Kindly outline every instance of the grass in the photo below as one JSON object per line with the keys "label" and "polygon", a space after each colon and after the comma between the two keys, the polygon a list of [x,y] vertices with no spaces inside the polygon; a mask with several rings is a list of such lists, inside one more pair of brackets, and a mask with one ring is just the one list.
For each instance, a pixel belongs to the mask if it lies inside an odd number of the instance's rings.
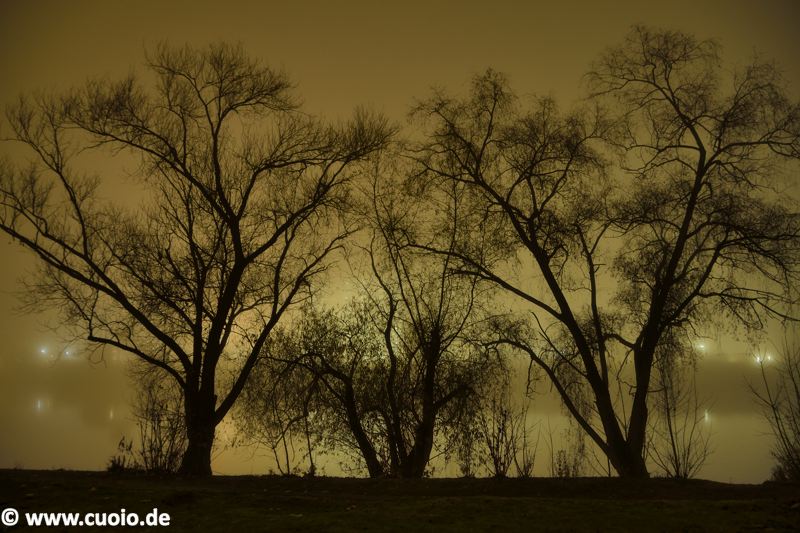
{"label": "grass", "polygon": [[[22,516],[26,512],[119,512],[122,508],[143,516],[155,508],[172,516],[169,531],[331,531],[602,531],[792,531],[800,527],[800,484],[731,485],[706,481],[679,482],[660,479],[633,481],[605,478],[505,480],[481,479],[425,479],[421,480],[223,476],[200,480],[179,478],[93,472],[0,470],[0,509],[15,507]],[[126,528],[144,531],[148,528]]]}

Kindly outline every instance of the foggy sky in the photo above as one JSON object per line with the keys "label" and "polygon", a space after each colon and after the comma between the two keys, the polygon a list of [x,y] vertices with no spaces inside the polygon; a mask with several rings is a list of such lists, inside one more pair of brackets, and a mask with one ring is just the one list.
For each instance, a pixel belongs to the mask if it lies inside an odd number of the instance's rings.
{"label": "foggy sky", "polygon": [[[241,42],[250,56],[287,70],[307,111],[333,118],[347,116],[356,105],[367,105],[402,123],[415,98],[424,98],[434,86],[462,92],[473,74],[490,67],[507,74],[518,94],[552,95],[565,107],[581,96],[582,76],[602,50],[619,42],[633,23],[660,26],[720,40],[727,67],[745,64],[756,51],[779,62],[796,99],[800,90],[800,31],[800,1],[671,1],[655,7],[640,1],[528,2],[399,2],[390,6],[372,1],[346,2],[346,8],[330,2],[179,2],[37,1],[5,0],[0,5],[0,101],[4,107],[22,93],[60,91],[93,78],[117,78],[142,69],[144,50],[160,42],[199,45],[221,40]],[[53,360],[69,348],[50,317],[15,313],[17,280],[31,267],[33,260],[2,235],[0,247],[0,467],[103,469],[122,434],[135,435],[125,409],[130,396],[122,359],[89,364],[84,352]],[[701,476],[722,481],[759,482],[768,477],[771,465],[766,428],[747,390],[746,382],[757,378],[750,342],[737,342],[709,331],[714,339],[700,364],[701,391],[712,400],[713,445],[715,450]],[[249,450],[223,451],[214,462],[215,473],[263,472],[266,462],[252,459]],[[542,397],[532,410],[557,419],[561,413],[552,398]],[[0,137],[9,135],[4,123]]]}

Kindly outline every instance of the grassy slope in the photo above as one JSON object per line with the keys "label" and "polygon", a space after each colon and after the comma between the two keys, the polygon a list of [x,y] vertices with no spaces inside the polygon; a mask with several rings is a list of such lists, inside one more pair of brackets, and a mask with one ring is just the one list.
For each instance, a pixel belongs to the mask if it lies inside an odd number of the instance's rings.
{"label": "grassy slope", "polygon": [[[800,525],[800,485],[732,485],[703,481],[680,483],[667,480],[625,481],[617,479],[533,480],[448,479],[408,480],[376,480],[329,478],[305,479],[233,476],[199,480],[85,472],[0,470],[0,508],[15,507],[21,513],[34,511],[85,512],[118,512],[121,508],[144,515],[154,507],[171,514],[171,531],[565,531],[719,531],[792,530]],[[146,528],[126,528],[141,531]]]}

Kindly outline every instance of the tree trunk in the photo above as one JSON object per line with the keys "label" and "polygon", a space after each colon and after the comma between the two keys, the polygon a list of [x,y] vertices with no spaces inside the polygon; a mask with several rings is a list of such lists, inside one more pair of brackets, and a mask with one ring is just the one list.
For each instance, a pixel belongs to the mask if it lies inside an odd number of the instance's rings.
{"label": "tree trunk", "polygon": [[214,419],[215,400],[213,396],[209,401],[198,401],[197,397],[192,398],[186,397],[186,406],[187,446],[178,472],[183,475],[192,476],[211,476],[211,453],[213,445],[216,425]]}
{"label": "tree trunk", "polygon": [[616,461],[612,460],[612,464],[621,478],[649,478],[649,475],[644,458],[634,450],[627,450],[629,452],[622,456]]}
{"label": "tree trunk", "polygon": [[356,441],[363,458],[366,464],[370,478],[379,478],[385,475],[384,468],[377,456],[375,449],[363,428],[356,403],[352,382],[345,383],[345,396],[344,400],[347,419],[352,433]]}
{"label": "tree trunk", "polygon": [[422,478],[430,458],[430,454],[433,446],[433,424],[424,423],[418,428],[414,446],[408,457],[407,467],[404,473],[404,477],[417,478]]}
{"label": "tree trunk", "polygon": [[623,441],[615,444],[610,444],[609,458],[613,466],[620,478],[648,478],[649,474],[643,454],[643,448],[627,441]]}
{"label": "tree trunk", "polygon": [[385,472],[382,464],[378,459],[374,449],[369,443],[364,444],[359,440],[359,446],[367,467],[370,478],[380,478],[384,476]]}
{"label": "tree trunk", "polygon": [[211,467],[211,452],[213,444],[215,429],[212,423],[203,426],[187,429],[188,443],[178,472],[183,475],[196,476],[209,476],[212,474]]}
{"label": "tree trunk", "polygon": [[414,438],[414,444],[406,459],[406,463],[401,470],[403,477],[418,478],[423,477],[430,458],[430,454],[433,446],[436,411],[434,395],[437,366],[441,352],[439,329],[434,329],[429,346],[425,347],[425,357],[426,365],[422,389],[422,408],[421,419],[416,428]]}
{"label": "tree trunk", "polygon": [[407,478],[422,478],[430,458],[430,454],[433,446],[434,432],[434,425],[433,420],[424,420],[419,423],[414,433],[414,440],[413,444],[408,452],[400,448],[395,435],[391,432],[387,433],[389,448],[396,450],[396,454],[392,454],[392,461],[390,475],[394,477]]}
{"label": "tree trunk", "polygon": [[646,399],[649,388],[651,364],[653,357],[645,358],[640,352],[635,355],[637,384],[637,388],[631,410],[627,432],[620,426],[608,388],[604,382],[597,380],[590,382],[595,398],[595,405],[605,433],[604,443],[598,435],[594,440],[600,445],[605,445],[607,450],[606,455],[619,476],[623,478],[648,478],[649,474],[644,457],[648,412]]}
{"label": "tree trunk", "polygon": [[617,464],[612,461],[620,477],[637,478],[644,478],[649,477],[644,456],[648,415],[647,398],[650,388],[650,381],[655,349],[658,342],[658,336],[653,335],[652,340],[648,343],[646,348],[634,353],[634,358],[636,378],[636,390],[630,416],[627,437],[612,448],[616,448]]}

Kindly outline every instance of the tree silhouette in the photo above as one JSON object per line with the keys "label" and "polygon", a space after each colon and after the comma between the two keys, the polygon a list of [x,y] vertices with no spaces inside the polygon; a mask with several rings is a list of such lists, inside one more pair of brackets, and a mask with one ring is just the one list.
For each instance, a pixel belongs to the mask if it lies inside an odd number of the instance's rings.
{"label": "tree silhouette", "polygon": [[490,281],[532,312],[524,316],[512,311],[498,324],[495,343],[512,346],[526,354],[548,377],[574,419],[604,453],[621,476],[646,476],[645,447],[652,370],[658,359],[687,351],[697,328],[711,325],[718,316],[748,328],[762,329],[769,317],[785,317],[786,287],[797,281],[800,252],[800,221],[791,198],[782,193],[783,160],[795,163],[800,155],[800,107],[789,101],[776,67],[757,61],[727,80],[719,64],[716,45],[681,33],[635,28],[623,44],[604,53],[589,76],[594,96],[582,109],[563,115],[551,100],[537,100],[523,109],[502,76],[491,71],[474,79],[470,96],[461,100],[439,92],[418,105],[414,114],[427,128],[426,137],[412,152],[418,166],[412,180],[425,195],[444,194],[457,185],[469,196],[460,213],[457,245],[421,242],[419,248],[452,258],[458,273]]}
{"label": "tree silhouette", "polygon": [[[387,398],[380,416],[385,422],[385,439],[392,474],[404,477],[422,477],[430,459],[438,427],[446,424],[448,410],[474,390],[474,384],[491,365],[489,354],[475,345],[474,340],[480,333],[480,322],[484,319],[483,296],[479,280],[451,275],[451,257],[423,254],[408,244],[437,229],[428,225],[431,206],[427,203],[415,203],[413,199],[386,178],[374,181],[369,203],[371,227],[370,245],[365,248],[373,278],[362,282],[375,314],[374,325],[382,334],[386,365],[381,381]],[[459,197],[456,190],[437,209],[455,213],[458,209]],[[454,244],[455,233],[439,236],[444,240]]]}
{"label": "tree silhouette", "polygon": [[161,474],[175,473],[178,469],[187,443],[182,391],[175,384],[173,379],[158,368],[143,361],[137,360],[128,373],[134,382],[135,394],[131,406],[131,413],[138,427],[138,438],[132,451],[142,469],[147,472]]}
{"label": "tree silhouette", "polygon": [[758,384],[751,384],[750,389],[762,409],[762,414],[769,423],[774,439],[772,454],[776,461],[772,474],[773,480],[792,481],[800,481],[800,348],[797,344],[797,326],[786,331],[786,338],[774,361],[771,356],[757,355],[756,361],[760,368],[760,379]]}
{"label": "tree silhouette", "polygon": [[[377,478],[388,474],[388,461],[382,451],[383,431],[379,413],[385,399],[379,378],[382,367],[380,338],[370,326],[370,309],[362,303],[354,302],[340,310],[323,309],[309,305],[304,309],[302,317],[265,347],[263,360],[258,368],[272,366],[281,369],[281,374],[294,375],[291,381],[284,381],[284,386],[294,386],[285,398],[294,398],[295,402],[285,411],[301,413],[303,405],[313,405],[315,423],[311,429],[315,439],[323,443],[327,452],[337,451],[353,457],[364,465],[370,477]],[[255,391],[263,389],[264,383],[253,380],[247,386]],[[242,409],[248,411],[247,417],[251,419],[259,413],[245,404]],[[253,420],[254,424],[265,424],[266,420]],[[295,425],[304,421],[296,418]]]}
{"label": "tree silhouette", "polygon": [[694,477],[703,466],[712,451],[711,442],[711,428],[708,412],[708,403],[704,408],[698,395],[696,380],[697,369],[691,365],[687,365],[677,357],[661,358],[657,365],[653,386],[651,408],[648,453],[652,461],[666,477],[678,479],[688,479]]}
{"label": "tree silhouette", "polygon": [[482,296],[476,280],[450,275],[449,258],[430,256],[407,245],[412,236],[430,231],[423,222],[429,213],[424,205],[415,203],[384,176],[373,179],[361,216],[367,228],[366,243],[354,243],[366,265],[358,280],[361,286],[359,298],[335,312],[309,306],[305,317],[293,327],[293,342],[280,346],[268,345],[267,355],[290,365],[301,365],[314,377],[321,404],[325,404],[328,423],[323,425],[321,438],[358,452],[371,476],[423,477],[438,436],[447,434],[442,429],[458,416],[459,401],[472,393],[476,380],[481,380],[492,363],[487,351],[478,347],[472,340],[478,332],[482,314]]}
{"label": "tree silhouette", "polygon": [[[93,82],[63,97],[24,98],[6,114],[16,139],[29,147],[35,159],[27,166],[4,162],[0,170],[1,203],[0,228],[37,256],[40,269],[29,285],[29,299],[41,307],[58,307],[65,323],[80,326],[88,342],[129,352],[169,374],[183,389],[188,443],[180,469],[185,474],[211,474],[210,458],[215,429],[236,400],[267,338],[291,305],[311,294],[311,282],[327,268],[327,259],[352,229],[337,213],[347,199],[349,182],[360,160],[386,143],[391,133],[383,119],[360,112],[348,124],[328,127],[296,110],[286,76],[248,58],[241,48],[220,44],[201,49],[158,47],[148,59],[147,83],[132,77],[116,82]],[[119,153],[134,155],[141,164],[134,176],[143,199],[138,204],[105,202],[99,190],[107,177],[81,173],[81,155],[89,149],[110,160]]]}

